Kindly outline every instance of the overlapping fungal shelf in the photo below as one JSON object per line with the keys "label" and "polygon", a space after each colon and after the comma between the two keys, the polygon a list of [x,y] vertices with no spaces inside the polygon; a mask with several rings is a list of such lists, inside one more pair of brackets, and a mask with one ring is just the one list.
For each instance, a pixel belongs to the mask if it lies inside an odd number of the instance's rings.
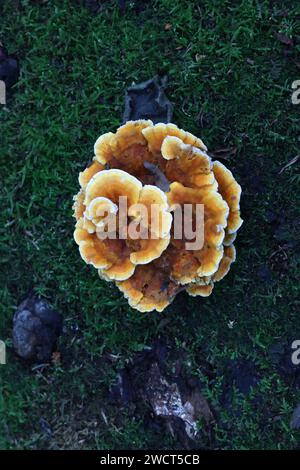
{"label": "overlapping fungal shelf", "polygon": [[[172,124],[154,124],[149,120],[128,121],[114,133],[110,132],[99,136],[94,147],[95,154],[92,164],[79,175],[80,190],[74,198],[74,215],[76,222],[74,237],[83,260],[97,269],[101,278],[116,284],[131,306],[142,312],[155,310],[161,311],[170,304],[178,292],[185,290],[189,295],[206,297],[211,294],[215,284],[227,274],[236,257],[236,251],[233,244],[241,224],[240,205],[241,188],[229,170],[220,161],[212,161],[202,140]],[[99,239],[97,230],[106,222],[101,214],[114,217],[119,209],[119,196],[124,196],[128,199],[127,224],[139,222],[139,214],[129,206],[139,203],[150,209],[152,204],[156,204],[159,209],[155,222],[149,218],[147,229],[149,233],[148,239],[126,237]],[[190,203],[194,211],[197,204],[204,204],[204,242],[201,249],[186,249],[186,238],[179,239],[174,237],[174,209]],[[117,232],[122,228],[117,225]]]}

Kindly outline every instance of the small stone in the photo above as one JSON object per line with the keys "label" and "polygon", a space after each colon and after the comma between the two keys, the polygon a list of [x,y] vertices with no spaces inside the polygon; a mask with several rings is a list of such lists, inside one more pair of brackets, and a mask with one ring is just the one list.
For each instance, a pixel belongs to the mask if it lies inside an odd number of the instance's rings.
{"label": "small stone", "polygon": [[16,353],[23,359],[33,361],[47,361],[51,359],[51,355],[57,340],[62,330],[62,317],[58,312],[54,310],[46,300],[35,296],[30,296],[22,302],[15,313],[13,320],[13,342]]}

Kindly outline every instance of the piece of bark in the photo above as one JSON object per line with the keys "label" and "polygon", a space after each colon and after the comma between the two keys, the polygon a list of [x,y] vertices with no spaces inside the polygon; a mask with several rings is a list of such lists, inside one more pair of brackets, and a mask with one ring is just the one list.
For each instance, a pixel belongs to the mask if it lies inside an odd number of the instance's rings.
{"label": "piece of bark", "polygon": [[150,119],[155,123],[162,122],[166,123],[171,122],[173,113],[173,106],[164,93],[164,88],[166,84],[166,78],[160,79],[157,75],[154,78],[130,87],[126,90],[125,97],[125,108],[123,118],[123,123],[131,120],[146,119]]}

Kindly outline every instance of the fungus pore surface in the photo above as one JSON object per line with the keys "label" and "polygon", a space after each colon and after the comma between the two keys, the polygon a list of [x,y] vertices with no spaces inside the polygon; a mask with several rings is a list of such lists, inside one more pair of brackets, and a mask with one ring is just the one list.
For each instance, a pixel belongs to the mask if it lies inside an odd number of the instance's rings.
{"label": "fungus pore surface", "polygon": [[[177,293],[184,290],[190,295],[206,297],[211,294],[215,284],[226,276],[236,258],[236,251],[233,244],[238,230],[243,222],[240,215],[240,204],[241,188],[229,170],[220,161],[212,161],[202,140],[172,124],[154,124],[149,120],[128,121],[114,133],[110,132],[99,136],[94,147],[95,155],[92,164],[79,174],[80,190],[74,198],[73,210],[76,221],[74,236],[83,260],[98,269],[100,278],[115,283],[133,308],[143,312],[155,310],[161,311],[171,303]],[[201,206],[201,225],[198,221],[198,210]],[[191,234],[186,233],[186,226],[190,227]]]}

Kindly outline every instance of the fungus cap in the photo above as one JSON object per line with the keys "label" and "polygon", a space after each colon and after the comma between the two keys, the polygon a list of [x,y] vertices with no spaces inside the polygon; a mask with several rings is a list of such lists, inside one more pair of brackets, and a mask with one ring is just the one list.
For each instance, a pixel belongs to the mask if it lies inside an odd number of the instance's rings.
{"label": "fungus cap", "polygon": [[[103,170],[96,173],[90,172],[91,178],[75,198],[74,209],[74,214],[78,221],[75,228],[74,237],[79,249],[82,258],[87,264],[91,264],[100,271],[103,278],[111,280],[123,281],[133,275],[136,265],[149,263],[160,256],[169,244],[172,218],[168,205],[166,196],[160,189],[150,185],[144,186],[138,179],[122,170],[114,169],[110,170]],[[134,209],[140,204],[150,207],[153,201],[155,205],[155,217],[148,220],[150,234],[155,233],[156,237],[142,238],[142,232],[137,232],[137,239],[133,239],[130,235],[125,239],[120,236],[121,230],[129,231],[131,223],[142,224],[143,221],[139,220],[139,215]],[[125,210],[125,226],[121,227],[118,217],[120,197],[125,198],[123,210]],[[115,231],[114,235],[106,230],[112,220]]]}

